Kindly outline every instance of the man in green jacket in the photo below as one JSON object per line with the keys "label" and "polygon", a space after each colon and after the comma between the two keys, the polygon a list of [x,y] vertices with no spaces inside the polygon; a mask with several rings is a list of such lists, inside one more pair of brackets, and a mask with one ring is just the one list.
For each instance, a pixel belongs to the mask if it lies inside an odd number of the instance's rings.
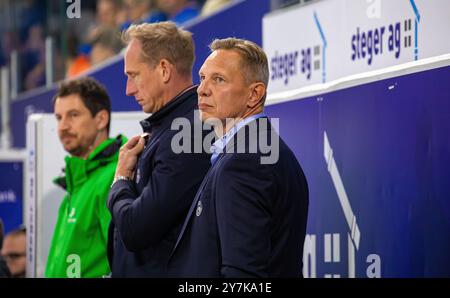
{"label": "man in green jacket", "polygon": [[66,165],[63,176],[55,179],[55,183],[64,188],[67,193],[61,204],[47,262],[45,277],[101,277],[110,273],[106,250],[108,228],[111,217],[106,205],[109,189],[114,176],[120,147],[126,142],[125,138],[119,135],[116,139],[108,138],[109,133],[111,105],[109,97],[104,87],[92,78],[82,78],[62,83],[53,100],[55,117],[58,123],[57,129],[60,140],[64,148],[70,155],[65,158]]}

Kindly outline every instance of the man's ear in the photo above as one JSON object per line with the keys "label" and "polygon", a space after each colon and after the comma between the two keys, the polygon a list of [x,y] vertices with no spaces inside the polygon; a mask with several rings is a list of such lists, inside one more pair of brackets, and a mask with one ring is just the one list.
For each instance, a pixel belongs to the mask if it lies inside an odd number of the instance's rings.
{"label": "man's ear", "polygon": [[100,131],[107,129],[107,128],[109,121],[109,112],[108,114],[107,110],[101,110],[96,114],[95,118],[96,122],[97,130]]}
{"label": "man's ear", "polygon": [[174,66],[174,65],[169,62],[169,61],[165,59],[161,59],[159,63],[160,70],[162,77],[163,83],[166,83],[170,80]]}
{"label": "man's ear", "polygon": [[261,82],[257,82],[252,84],[251,84],[249,88],[249,95],[247,103],[248,108],[253,108],[257,106],[263,99],[266,93],[266,86]]}

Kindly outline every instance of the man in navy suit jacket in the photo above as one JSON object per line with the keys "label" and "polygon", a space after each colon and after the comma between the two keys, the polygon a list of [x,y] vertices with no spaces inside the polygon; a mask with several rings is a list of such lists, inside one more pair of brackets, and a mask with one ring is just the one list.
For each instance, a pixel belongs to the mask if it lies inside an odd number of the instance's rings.
{"label": "man in navy suit jacket", "polygon": [[303,172],[294,154],[280,138],[263,112],[269,75],[267,57],[260,47],[250,41],[229,38],[215,41],[210,46],[212,52],[199,71],[201,83],[198,89],[200,114],[202,121],[212,124],[219,139],[213,145],[212,165],[198,190],[171,255],[169,263],[169,270],[172,276],[181,277],[302,277],[303,246],[306,230],[308,203],[308,186]]}

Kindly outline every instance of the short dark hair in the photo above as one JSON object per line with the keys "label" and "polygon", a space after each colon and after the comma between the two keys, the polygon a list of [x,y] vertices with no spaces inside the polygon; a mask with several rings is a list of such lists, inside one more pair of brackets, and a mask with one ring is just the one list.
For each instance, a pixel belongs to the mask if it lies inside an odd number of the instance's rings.
{"label": "short dark hair", "polygon": [[83,103],[90,112],[93,117],[101,110],[107,110],[109,117],[107,128],[108,134],[110,129],[111,113],[111,106],[110,99],[105,87],[100,83],[96,80],[90,77],[84,77],[68,81],[65,81],[61,83],[57,92],[53,98],[53,105],[54,107],[57,98],[62,97],[68,96],[74,94],[79,95]]}
{"label": "short dark hair", "polygon": [[9,232],[8,235],[9,236],[15,236],[26,235],[26,226],[23,224],[21,225],[15,229]]}

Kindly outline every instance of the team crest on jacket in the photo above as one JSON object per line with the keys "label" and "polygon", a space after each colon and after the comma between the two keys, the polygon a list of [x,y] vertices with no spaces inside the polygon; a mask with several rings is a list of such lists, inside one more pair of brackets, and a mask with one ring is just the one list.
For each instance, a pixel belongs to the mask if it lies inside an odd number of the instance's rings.
{"label": "team crest on jacket", "polygon": [[75,223],[76,221],[76,209],[73,207],[72,207],[68,216],[67,222],[70,223]]}
{"label": "team crest on jacket", "polygon": [[203,207],[202,206],[202,202],[199,200],[197,205],[196,214],[197,217],[201,215]]}

